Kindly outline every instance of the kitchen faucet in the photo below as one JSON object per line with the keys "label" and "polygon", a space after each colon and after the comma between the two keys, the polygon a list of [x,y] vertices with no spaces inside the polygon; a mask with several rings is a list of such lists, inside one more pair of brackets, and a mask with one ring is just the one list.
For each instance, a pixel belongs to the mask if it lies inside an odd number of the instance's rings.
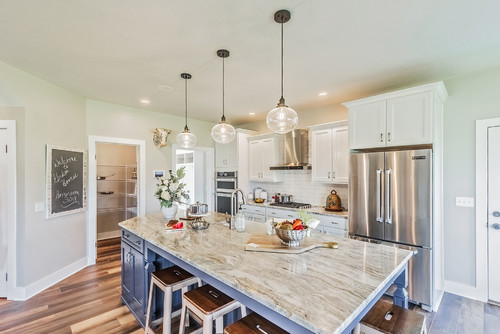
{"label": "kitchen faucet", "polygon": [[[246,204],[245,194],[241,188],[236,188],[238,189],[233,190],[231,194],[231,220],[229,223],[229,228],[231,229],[233,217],[234,217],[234,201],[234,195],[239,192],[240,192],[242,196],[243,204]],[[236,198],[237,200],[237,195]]]}

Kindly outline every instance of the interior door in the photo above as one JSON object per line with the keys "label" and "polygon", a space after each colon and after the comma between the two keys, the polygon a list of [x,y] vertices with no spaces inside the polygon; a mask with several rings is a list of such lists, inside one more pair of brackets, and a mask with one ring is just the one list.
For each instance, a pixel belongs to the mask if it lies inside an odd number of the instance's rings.
{"label": "interior door", "polygon": [[384,152],[377,152],[375,153],[358,153],[350,155],[349,164],[349,168],[350,172],[349,177],[349,233],[355,235],[380,239],[384,239],[383,204],[383,197],[384,185],[383,181],[384,161]]}
{"label": "interior door", "polygon": [[392,152],[386,152],[385,161],[385,185],[386,189],[385,204],[385,240],[412,245],[430,248],[432,244],[431,236],[432,224],[432,150],[411,150]]}
{"label": "interior door", "polygon": [[498,259],[500,252],[500,127],[490,127],[488,130],[488,228],[488,252],[489,300],[496,302],[500,302],[500,262]]}
{"label": "interior door", "polygon": [[7,129],[0,129],[0,201],[0,297],[6,297],[7,293],[7,280],[6,282],[7,264],[7,209],[6,203],[7,197],[7,189],[5,185],[7,184],[7,155],[5,149],[7,142]]}

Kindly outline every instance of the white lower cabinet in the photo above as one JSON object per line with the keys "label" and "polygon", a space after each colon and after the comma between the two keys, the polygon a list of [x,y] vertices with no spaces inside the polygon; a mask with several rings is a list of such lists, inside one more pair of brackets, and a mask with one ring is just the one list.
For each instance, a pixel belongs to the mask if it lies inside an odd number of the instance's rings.
{"label": "white lower cabinet", "polygon": [[265,223],[266,219],[266,208],[262,206],[261,207],[250,205],[242,205],[241,209],[242,209],[244,215],[246,220],[249,221],[257,222],[261,223]]}
{"label": "white lower cabinet", "polygon": [[322,215],[318,216],[320,222],[319,226],[324,233],[333,235],[341,237],[348,237],[348,221],[346,218],[330,215],[332,216]]}

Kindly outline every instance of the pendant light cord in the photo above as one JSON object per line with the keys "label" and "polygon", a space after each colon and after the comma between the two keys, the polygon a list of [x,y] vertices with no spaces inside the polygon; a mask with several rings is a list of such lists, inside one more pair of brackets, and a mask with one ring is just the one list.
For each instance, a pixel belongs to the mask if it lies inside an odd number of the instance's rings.
{"label": "pendant light cord", "polygon": [[222,103],[223,115],[223,119],[225,119],[225,60],[226,59],[222,58],[223,64],[222,62],[223,67],[222,78]]}
{"label": "pendant light cord", "polygon": [[281,24],[281,98],[283,101],[283,76],[284,66],[283,67],[284,60],[283,62],[284,57],[283,54],[284,54],[283,49],[284,51],[283,44],[283,21]]}
{"label": "pendant light cord", "polygon": [[185,128],[187,128],[187,113],[188,105],[187,88],[187,79],[185,79]]}

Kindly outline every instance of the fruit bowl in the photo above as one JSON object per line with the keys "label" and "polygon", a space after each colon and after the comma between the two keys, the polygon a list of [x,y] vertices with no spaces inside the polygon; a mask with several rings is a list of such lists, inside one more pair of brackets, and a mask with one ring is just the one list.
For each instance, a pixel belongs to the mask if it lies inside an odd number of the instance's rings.
{"label": "fruit bowl", "polygon": [[275,232],[277,236],[281,239],[281,243],[284,245],[291,247],[295,247],[299,245],[301,240],[303,240],[306,235],[307,231],[307,229],[299,230],[285,229],[279,228],[275,228]]}

